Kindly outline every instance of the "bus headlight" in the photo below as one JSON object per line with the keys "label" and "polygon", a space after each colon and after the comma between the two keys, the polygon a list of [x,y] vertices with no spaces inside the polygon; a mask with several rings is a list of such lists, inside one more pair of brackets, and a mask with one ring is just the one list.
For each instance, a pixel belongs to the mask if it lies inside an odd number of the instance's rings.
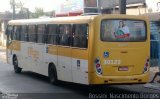
{"label": "bus headlight", "polygon": [[100,59],[98,58],[96,58],[95,61],[95,65],[96,73],[100,75],[102,75],[102,68],[100,63]]}

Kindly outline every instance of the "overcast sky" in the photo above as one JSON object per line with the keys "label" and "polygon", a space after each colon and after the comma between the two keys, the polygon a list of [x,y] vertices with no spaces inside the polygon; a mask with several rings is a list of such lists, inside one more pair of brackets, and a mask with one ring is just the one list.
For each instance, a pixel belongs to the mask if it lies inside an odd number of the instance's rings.
{"label": "overcast sky", "polygon": [[[40,7],[44,9],[44,11],[46,11],[59,10],[60,6],[60,3],[65,0],[14,0],[17,2],[22,1],[23,2],[25,7],[29,8],[30,11],[34,12],[35,8],[36,7]],[[7,10],[11,10],[10,1],[11,0],[0,0],[1,1],[0,6],[0,12],[3,12]]]}
{"label": "overcast sky", "polygon": [[[66,0],[14,0],[17,2],[21,1],[23,2],[25,7],[29,8],[30,11],[34,12],[35,8],[36,7],[40,7],[44,9],[44,11],[50,11],[55,10],[59,11],[60,7],[60,4],[63,3],[61,2]],[[7,10],[11,10],[10,1],[11,0],[0,0],[1,1],[0,6],[0,12],[3,12]],[[157,1],[159,0],[146,0],[149,7],[153,9],[155,11],[157,10],[156,3],[153,2]]]}

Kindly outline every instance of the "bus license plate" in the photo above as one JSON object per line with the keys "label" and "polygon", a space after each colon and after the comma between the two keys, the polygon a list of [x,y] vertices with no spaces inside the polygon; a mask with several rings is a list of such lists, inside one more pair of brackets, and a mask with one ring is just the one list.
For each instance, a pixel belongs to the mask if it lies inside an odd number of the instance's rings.
{"label": "bus license plate", "polygon": [[120,67],[118,67],[118,71],[128,71],[128,67],[122,66]]}

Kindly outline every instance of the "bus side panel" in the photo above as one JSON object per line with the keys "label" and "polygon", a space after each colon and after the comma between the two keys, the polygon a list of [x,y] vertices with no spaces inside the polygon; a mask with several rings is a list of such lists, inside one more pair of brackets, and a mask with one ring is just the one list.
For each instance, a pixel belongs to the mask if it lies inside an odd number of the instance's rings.
{"label": "bus side panel", "polygon": [[28,42],[22,42],[21,45],[21,56],[20,67],[24,69],[25,70],[33,71],[33,66],[35,65],[34,58],[35,56],[33,52],[35,45],[34,43]]}
{"label": "bus side panel", "polygon": [[74,49],[73,47],[72,52],[72,68],[73,82],[82,84],[86,84],[90,83],[88,81],[88,50],[84,49],[76,49],[76,48]]}
{"label": "bus side panel", "polygon": [[[57,73],[59,71],[58,66],[58,58],[57,53],[58,55],[57,50],[58,49],[56,45],[46,45],[46,51],[44,57],[45,66],[47,67],[45,67],[47,70],[47,74],[48,72],[48,67],[50,63],[53,63],[55,66],[57,70]],[[58,74],[57,76],[59,76]]]}
{"label": "bus side panel", "polygon": [[21,48],[21,43],[18,41],[12,41],[7,47],[7,62],[12,65],[13,63],[13,55],[16,55],[18,59],[20,59],[19,56],[19,55]]}
{"label": "bus side panel", "polygon": [[[28,42],[22,42],[21,55],[21,61],[19,63],[21,64],[20,67],[26,70],[32,71],[37,73],[42,74],[46,76],[48,76],[48,67],[49,63],[54,63],[56,66],[57,62],[57,56],[52,55],[53,53],[51,55],[49,50],[48,53],[46,52],[47,48],[48,47],[43,44],[39,44]],[[51,50],[51,48],[48,49]]]}
{"label": "bus side panel", "polygon": [[96,27],[94,25],[96,24],[96,20],[94,18],[93,20],[89,25],[89,31],[88,46],[88,83],[91,84],[92,84],[93,80],[93,78],[92,74],[93,74],[95,70],[93,62],[94,63],[93,61],[94,59],[93,60],[94,51],[94,47],[95,35],[96,31],[95,33]]}
{"label": "bus side panel", "polygon": [[12,65],[12,56],[13,58],[12,51],[13,53],[12,47],[12,43],[8,45],[7,46],[6,53],[7,59],[7,63],[11,65]]}
{"label": "bus side panel", "polygon": [[66,47],[60,46],[58,48],[58,69],[57,73],[58,75],[58,79],[64,81],[72,82],[72,74],[71,61],[72,57],[71,59],[71,48],[67,46]]}
{"label": "bus side panel", "polygon": [[[29,63],[28,62],[28,43],[26,42],[21,42],[21,50],[20,54],[21,60],[19,62],[19,67],[20,67],[26,70],[31,70],[29,69],[25,69],[27,68]],[[31,65],[30,63],[29,67]]]}
{"label": "bus side panel", "polygon": [[34,57],[33,58],[35,65],[33,66],[33,70],[38,73],[48,76],[48,66],[44,64],[46,64],[44,59],[45,59],[44,55],[45,57],[45,51],[46,53],[45,49],[46,51],[45,44],[38,43],[38,45],[36,42],[33,50],[33,53]]}

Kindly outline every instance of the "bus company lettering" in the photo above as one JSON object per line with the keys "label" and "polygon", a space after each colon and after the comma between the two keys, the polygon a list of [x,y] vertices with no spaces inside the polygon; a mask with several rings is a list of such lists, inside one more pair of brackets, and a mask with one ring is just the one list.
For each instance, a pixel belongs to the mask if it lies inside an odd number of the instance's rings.
{"label": "bus company lettering", "polygon": [[39,57],[39,53],[36,49],[35,51],[32,47],[29,47],[28,50],[28,56],[33,58],[34,59],[38,59]]}
{"label": "bus company lettering", "polygon": [[121,64],[121,60],[104,60],[104,65],[117,65]]}

